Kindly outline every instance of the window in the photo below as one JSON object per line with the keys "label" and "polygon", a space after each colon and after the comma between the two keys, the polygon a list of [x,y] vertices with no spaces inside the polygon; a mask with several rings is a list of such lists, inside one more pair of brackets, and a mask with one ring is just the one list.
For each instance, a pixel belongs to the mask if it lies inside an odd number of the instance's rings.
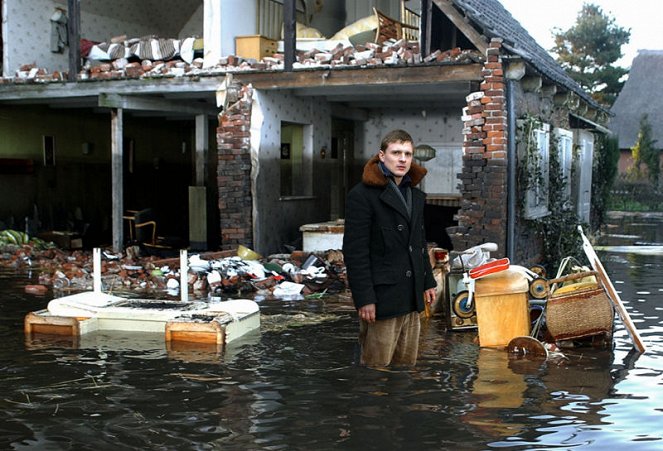
{"label": "window", "polygon": [[281,127],[280,156],[280,193],[281,197],[302,197],[311,195],[311,126],[300,124],[282,122]]}
{"label": "window", "polygon": [[530,129],[530,136],[525,138],[521,144],[521,150],[523,157],[522,161],[526,164],[521,169],[525,171],[526,188],[524,211],[524,217],[527,219],[534,219],[546,216],[549,212],[548,207],[549,165],[549,152],[550,128],[548,124],[539,124]]}
{"label": "window", "polygon": [[578,154],[575,163],[577,165],[573,175],[576,180],[574,184],[574,196],[576,203],[576,207],[579,220],[588,224],[590,220],[591,194],[592,182],[592,169],[594,145],[594,137],[591,132],[584,130],[576,130],[576,134],[575,138]]}
{"label": "window", "polygon": [[555,129],[555,133],[557,141],[557,147],[560,166],[560,175],[562,178],[565,185],[564,188],[564,193],[566,201],[570,201],[571,195],[571,172],[573,157],[573,135],[571,131],[563,129]]}

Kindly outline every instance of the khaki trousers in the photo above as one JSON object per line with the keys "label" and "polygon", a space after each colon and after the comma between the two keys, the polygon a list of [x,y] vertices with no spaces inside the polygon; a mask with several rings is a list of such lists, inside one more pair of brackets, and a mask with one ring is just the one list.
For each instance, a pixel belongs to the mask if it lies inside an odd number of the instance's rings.
{"label": "khaki trousers", "polygon": [[418,312],[412,312],[405,315],[382,320],[376,320],[373,324],[360,319],[359,341],[361,349],[361,355],[360,364],[371,367],[384,367],[390,365],[414,366],[417,360],[420,330],[420,316]]}

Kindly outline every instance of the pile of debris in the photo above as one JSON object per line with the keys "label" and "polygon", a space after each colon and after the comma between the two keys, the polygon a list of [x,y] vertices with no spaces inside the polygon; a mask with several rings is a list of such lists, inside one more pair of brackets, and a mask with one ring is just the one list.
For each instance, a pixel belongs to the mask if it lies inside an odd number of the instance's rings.
{"label": "pile of debris", "polygon": [[[143,39],[122,40],[114,39],[107,43],[96,44],[90,49],[85,66],[78,75],[78,80],[102,80],[216,75],[240,71],[278,71],[284,69],[284,56],[281,52],[260,60],[247,59],[234,55],[224,56],[212,67],[203,67],[203,58],[196,57],[195,38],[188,38],[181,41],[172,39],[152,38],[147,40]],[[293,69],[344,67],[354,67],[408,65],[443,63],[461,63],[483,62],[484,58],[479,51],[456,48],[445,51],[436,50],[426,57],[422,57],[418,42],[414,41],[390,39],[381,44],[367,43],[363,45],[345,46],[341,43],[329,51],[316,49],[296,52],[296,61],[293,65]],[[3,79],[5,82],[24,83],[28,82],[43,83],[67,80],[67,73],[50,72],[33,64],[27,64],[20,67],[14,78]]]}
{"label": "pile of debris", "polygon": [[[310,253],[295,251],[289,254],[277,254],[255,260],[251,257],[239,257],[237,250],[191,254],[188,263],[188,289],[198,297],[213,296],[248,296],[262,298],[299,299],[346,291],[346,279],[342,251],[332,250],[322,253]],[[48,292],[48,287],[64,291],[79,291],[93,288],[93,264],[92,253],[88,251],[65,251],[53,246],[44,246],[42,242],[20,244],[8,243],[0,244],[0,266],[22,269],[29,268],[39,271],[39,286],[31,285],[25,290],[39,294]],[[144,294],[167,292],[174,295],[180,291],[180,258],[159,258],[155,256],[142,256],[137,246],[131,246],[121,255],[108,251],[102,251],[101,273],[104,292],[130,292]]]}

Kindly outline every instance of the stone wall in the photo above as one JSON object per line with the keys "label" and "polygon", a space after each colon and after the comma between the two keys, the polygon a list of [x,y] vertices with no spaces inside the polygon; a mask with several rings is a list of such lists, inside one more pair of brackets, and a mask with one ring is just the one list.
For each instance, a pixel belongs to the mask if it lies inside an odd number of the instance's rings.
{"label": "stone wall", "polygon": [[218,156],[217,178],[218,192],[218,205],[220,216],[221,249],[232,249],[241,244],[253,248],[253,239],[251,179],[250,136],[250,127],[253,91],[251,86],[242,86],[238,100],[219,115],[219,126],[217,130]]}
{"label": "stone wall", "polygon": [[462,202],[457,217],[459,226],[447,228],[455,250],[462,250],[486,242],[495,242],[500,247],[494,256],[503,256],[506,250],[507,185],[507,132],[506,89],[501,58],[501,39],[493,39],[487,51],[487,58],[483,68],[483,81],[480,86],[480,90],[467,96],[467,107],[463,109],[463,152],[463,170],[458,176],[461,183]]}

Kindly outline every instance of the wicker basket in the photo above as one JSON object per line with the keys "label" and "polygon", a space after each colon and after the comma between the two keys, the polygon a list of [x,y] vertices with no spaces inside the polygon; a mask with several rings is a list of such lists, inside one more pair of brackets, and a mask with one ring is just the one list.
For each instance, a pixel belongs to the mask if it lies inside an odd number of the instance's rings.
{"label": "wicker basket", "polygon": [[550,297],[547,302],[546,313],[546,322],[548,330],[555,340],[566,340],[600,335],[608,337],[612,336],[614,313],[613,305],[602,287],[593,284],[591,288],[586,287]]}

